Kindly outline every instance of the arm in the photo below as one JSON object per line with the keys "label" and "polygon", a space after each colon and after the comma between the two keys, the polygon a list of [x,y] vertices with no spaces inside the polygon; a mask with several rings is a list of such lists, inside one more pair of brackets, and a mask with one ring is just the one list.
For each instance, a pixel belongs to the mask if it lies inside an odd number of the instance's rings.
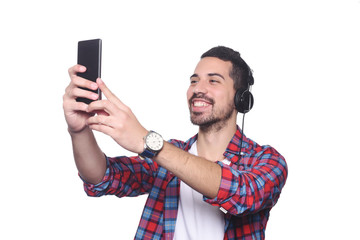
{"label": "arm", "polygon": [[93,132],[88,128],[86,128],[80,132],[74,133],[69,131],[72,141],[73,151],[75,163],[80,175],[86,182],[96,184],[100,182],[103,178],[105,173],[106,168],[106,164],[105,155],[103,154],[96,141]]}
{"label": "arm", "polygon": [[67,88],[63,97],[63,106],[65,118],[72,141],[73,150],[75,162],[80,175],[84,180],[92,183],[96,183],[100,182],[104,175],[105,171],[106,163],[104,155],[100,149],[90,128],[86,124],[87,119],[93,115],[87,112],[88,105],[81,102],[76,102],[76,97],[83,97],[96,100],[98,98],[97,94],[80,89],[79,87],[88,88],[94,90],[98,88],[97,84],[77,76],[76,73],[86,71],[85,67],[78,65],[76,65],[68,70],[71,81]]}
{"label": "arm", "polygon": [[105,195],[116,195],[117,197],[130,196],[137,196],[150,191],[157,173],[158,168],[157,164],[150,159],[141,160],[138,156],[134,157],[130,157],[120,156],[122,157],[106,158],[107,165],[105,175],[100,183],[96,184],[91,184],[84,181],[84,189],[88,196],[99,197]]}
{"label": "arm", "polygon": [[[72,142],[74,158],[79,174],[84,181],[84,186],[88,195],[93,196],[99,196],[107,194],[111,194],[119,196],[132,196],[142,194],[150,189],[157,170],[157,164],[149,160],[143,161],[137,157],[127,158],[129,157],[106,158],[99,147],[94,136],[92,129],[94,126],[89,127],[88,122],[90,117],[97,117],[102,120],[116,112],[116,118],[122,119],[126,122],[134,122],[130,120],[135,120],[135,126],[137,122],[135,117],[130,110],[124,105],[117,111],[113,108],[107,111],[89,109],[89,105],[81,102],[77,102],[75,98],[82,97],[97,100],[99,95],[80,89],[80,87],[95,90],[98,88],[98,84],[87,80],[77,76],[76,72],[83,72],[87,69],[79,64],[69,69],[69,73],[71,81],[65,92],[63,99],[63,105],[65,117]],[[108,126],[105,121],[99,124],[99,127],[108,131],[113,128]],[[104,103],[109,106],[110,101],[93,101],[96,107],[98,102]],[[136,128],[140,130],[140,135],[147,131],[143,128]],[[121,102],[113,97],[112,99],[119,105]],[[129,130],[134,128],[130,125],[124,127]],[[124,139],[125,142],[133,143],[127,139]],[[110,94],[103,89],[109,97]],[[119,140],[116,136],[115,140]]]}
{"label": "arm", "polygon": [[[170,144],[165,142],[163,148],[154,160],[160,165],[170,171],[193,188],[204,195],[207,202],[213,205],[222,207],[233,215],[244,214],[251,212],[255,212],[265,208],[270,208],[276,203],[287,176],[287,169],[285,161],[282,157],[271,148],[265,149],[261,156],[257,154],[256,158],[252,158],[251,167],[243,171],[237,170],[236,165],[230,166],[226,165],[221,162],[214,163],[203,158],[192,155]],[[126,149],[135,153],[142,153],[144,144],[143,138],[148,132],[138,121],[130,109],[121,102],[105,85],[99,78],[97,84],[108,100],[95,101],[91,103],[88,108],[88,112],[97,111],[104,111],[108,115],[97,115],[89,118],[87,122],[90,128],[106,134],[110,136],[121,146]]]}
{"label": "arm", "polygon": [[171,172],[178,177],[187,184],[197,191],[204,195],[212,198],[216,196],[218,192],[220,186],[221,178],[221,168],[219,165],[204,158],[193,155],[181,149],[176,147],[169,143],[164,142],[164,147],[160,152],[155,158],[156,162]]}
{"label": "arm", "polygon": [[[143,138],[148,132],[138,121],[130,109],[119,100],[107,87],[101,79],[98,79],[97,83],[102,92],[106,96],[107,100],[95,101],[90,104],[87,110],[88,112],[103,111],[108,115],[98,115],[88,118],[87,123],[91,129],[104,133],[112,137],[119,145],[128,150],[138,154],[142,152],[144,148]],[[215,197],[219,189],[221,176],[221,167],[217,164],[200,157],[195,156],[164,141],[164,146],[158,156],[154,159],[157,163],[173,173],[196,190],[205,195],[211,197]]]}

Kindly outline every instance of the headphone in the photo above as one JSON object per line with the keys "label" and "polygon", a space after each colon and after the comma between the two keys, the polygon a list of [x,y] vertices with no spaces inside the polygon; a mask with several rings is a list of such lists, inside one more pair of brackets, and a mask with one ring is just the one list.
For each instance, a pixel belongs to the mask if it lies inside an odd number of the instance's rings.
{"label": "headphone", "polygon": [[249,67],[245,62],[246,65],[248,74],[246,79],[247,87],[245,90],[241,89],[241,88],[236,91],[234,99],[235,107],[237,111],[244,114],[248,112],[252,109],[254,102],[254,98],[250,90],[251,86],[254,84],[254,80],[251,69]]}

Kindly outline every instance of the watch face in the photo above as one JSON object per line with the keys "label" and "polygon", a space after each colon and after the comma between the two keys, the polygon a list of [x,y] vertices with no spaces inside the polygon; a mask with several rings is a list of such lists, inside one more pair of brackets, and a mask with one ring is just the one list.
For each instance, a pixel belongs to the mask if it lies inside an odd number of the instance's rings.
{"label": "watch face", "polygon": [[146,144],[150,149],[154,151],[160,151],[163,145],[163,139],[160,135],[155,132],[151,132],[147,137],[146,140]]}

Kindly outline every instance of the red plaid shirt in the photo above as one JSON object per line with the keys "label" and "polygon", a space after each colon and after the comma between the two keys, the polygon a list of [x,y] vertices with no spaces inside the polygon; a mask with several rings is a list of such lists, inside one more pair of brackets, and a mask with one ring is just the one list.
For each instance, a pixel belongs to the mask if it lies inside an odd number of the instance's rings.
{"label": "red plaid shirt", "polygon": [[[244,136],[241,150],[240,145],[241,134],[239,127],[224,153],[224,157],[230,161],[229,165],[222,162],[216,162],[222,167],[222,176],[220,188],[217,197],[213,199],[204,197],[204,201],[214,206],[218,206],[225,214],[225,232],[224,239],[232,240],[239,239],[247,240],[254,239],[265,239],[265,229],[269,216],[270,209],[276,204],[287,177],[287,166],[285,160],[276,150],[269,146],[261,146]],[[145,193],[149,194],[136,234],[135,239],[173,239],[176,221],[180,188],[180,180],[171,173],[150,159],[142,160],[138,157],[118,157],[114,158],[107,158],[107,170],[102,182],[96,185],[84,183],[85,192],[90,196],[99,196],[111,194],[119,197],[140,195]],[[197,139],[197,135],[185,142],[174,140],[169,140],[172,144],[187,151]],[[239,162],[240,150],[244,153]]]}

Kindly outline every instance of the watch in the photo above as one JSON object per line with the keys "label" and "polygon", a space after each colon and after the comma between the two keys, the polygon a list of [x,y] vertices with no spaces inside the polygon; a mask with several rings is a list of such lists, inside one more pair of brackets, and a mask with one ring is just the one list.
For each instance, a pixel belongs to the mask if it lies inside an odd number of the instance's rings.
{"label": "watch", "polygon": [[160,151],[163,147],[164,143],[164,141],[161,135],[153,131],[149,131],[147,135],[144,138],[144,151],[140,154],[140,157],[145,158],[152,158],[156,156]]}

